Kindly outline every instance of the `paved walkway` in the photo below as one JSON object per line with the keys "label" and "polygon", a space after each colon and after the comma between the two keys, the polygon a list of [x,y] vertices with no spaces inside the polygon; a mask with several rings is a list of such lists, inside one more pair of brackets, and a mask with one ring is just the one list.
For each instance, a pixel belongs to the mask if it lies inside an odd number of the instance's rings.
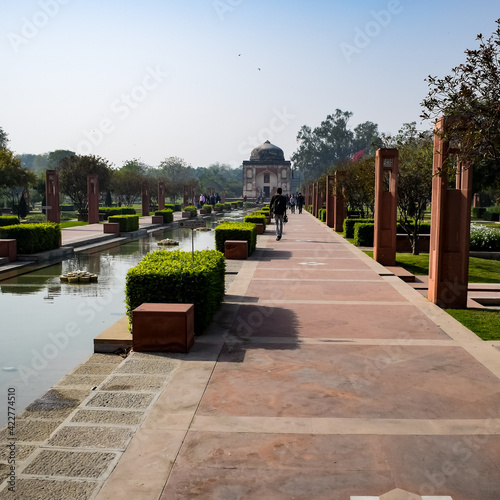
{"label": "paved walkway", "polygon": [[500,498],[500,351],[495,343],[482,341],[422,296],[308,214],[291,215],[281,242],[276,242],[270,230],[259,238],[258,252],[243,264],[215,321],[187,355],[156,355],[135,353],[112,369],[86,373],[104,373],[102,382],[64,421],[25,465],[19,476],[25,487],[52,488],[65,498],[90,498],[100,500],[242,499],[415,500],[495,500]]}

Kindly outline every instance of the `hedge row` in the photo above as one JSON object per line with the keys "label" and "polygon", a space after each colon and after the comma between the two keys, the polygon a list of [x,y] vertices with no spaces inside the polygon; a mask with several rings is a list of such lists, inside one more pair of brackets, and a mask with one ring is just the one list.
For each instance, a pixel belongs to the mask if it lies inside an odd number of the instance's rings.
{"label": "hedge row", "polygon": [[215,232],[215,239],[216,249],[221,252],[224,253],[225,240],[237,240],[248,241],[249,256],[255,251],[257,238],[257,232],[255,224],[247,222],[239,223],[227,222],[216,227]]}
{"label": "hedge row", "polygon": [[170,209],[174,212],[181,211],[182,209],[181,205],[179,204],[165,204],[165,209]]}
{"label": "hedge row", "polygon": [[139,229],[139,215],[115,215],[113,216],[109,216],[108,219],[109,222],[118,223],[120,224],[120,232],[129,232],[134,231]]}
{"label": "hedge row", "polygon": [[354,225],[357,223],[374,223],[374,219],[352,219],[346,218],[348,219],[344,219],[343,226],[343,233],[345,238],[353,238],[354,236]]}
{"label": "hedge row", "polygon": [[326,209],[322,208],[318,210],[318,219],[322,222],[326,222]]}
{"label": "hedge row", "polygon": [[214,206],[215,211],[218,212],[222,212],[224,209],[224,204],[220,203],[216,203]]}
{"label": "hedge row", "polygon": [[4,216],[0,216],[0,227],[20,224],[20,219],[16,216],[10,215],[6,215]]}
{"label": "hedge row", "polygon": [[108,221],[110,216],[123,215],[134,215],[136,214],[136,210],[132,207],[99,207],[99,212],[104,214],[104,219]]}
{"label": "hedge row", "polygon": [[263,224],[264,228],[265,231],[266,227],[266,217],[267,216],[254,213],[244,217],[244,222],[251,223],[259,224]]}
{"label": "hedge row", "polygon": [[31,254],[51,250],[60,247],[61,237],[61,230],[59,224],[51,223],[38,223],[34,224],[24,224],[5,226],[0,229],[0,238],[13,239],[17,239],[17,252],[20,254]]}
{"label": "hedge row", "polygon": [[168,223],[173,222],[173,213],[172,209],[166,209],[162,210],[159,210],[155,211],[155,216],[163,216],[163,223]]}
{"label": "hedge row", "polygon": [[202,208],[203,209],[206,211],[206,214],[211,214],[213,209],[211,205],[209,204],[204,204]]}
{"label": "hedge row", "polygon": [[211,323],[213,316],[223,299],[224,293],[225,265],[224,254],[214,250],[194,251],[194,257],[191,252],[157,250],[148,254],[134,267],[129,270],[126,277],[125,300],[130,323],[132,322],[132,311],[144,303],[194,303],[195,332],[199,334]]}
{"label": "hedge row", "polygon": [[354,244],[357,246],[373,246],[374,238],[374,223],[357,223],[354,227]]}

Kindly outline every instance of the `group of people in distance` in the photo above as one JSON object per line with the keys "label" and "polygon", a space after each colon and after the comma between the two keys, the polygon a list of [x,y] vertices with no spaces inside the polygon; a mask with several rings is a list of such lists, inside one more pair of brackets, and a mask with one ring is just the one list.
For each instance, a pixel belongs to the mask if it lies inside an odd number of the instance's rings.
{"label": "group of people in distance", "polygon": [[212,195],[206,194],[202,194],[198,196],[195,197],[195,206],[198,208],[202,208],[204,204],[209,204],[213,206],[217,203],[221,203],[221,198],[219,194],[217,193],[215,194],[210,194]]}
{"label": "group of people in distance", "polygon": [[274,214],[276,229],[276,239],[277,241],[281,240],[283,232],[283,223],[288,221],[286,213],[287,208],[290,209],[290,213],[295,214],[296,206],[300,215],[302,212],[304,201],[304,197],[300,192],[289,195],[282,195],[282,188],[278,188],[276,193],[272,198],[270,204],[270,212]]}

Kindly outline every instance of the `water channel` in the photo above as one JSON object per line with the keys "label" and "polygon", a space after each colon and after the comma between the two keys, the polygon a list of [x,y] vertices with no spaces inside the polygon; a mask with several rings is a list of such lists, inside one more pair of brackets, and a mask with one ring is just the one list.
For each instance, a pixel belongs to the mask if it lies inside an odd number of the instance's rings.
{"label": "water channel", "polygon": [[[103,249],[82,251],[71,258],[53,265],[34,270],[0,282],[0,394],[6,398],[8,389],[15,388],[17,397],[17,414],[90,356],[93,351],[93,338],[102,332],[125,315],[124,291],[125,277],[128,270],[139,262],[148,252],[158,249],[174,249],[191,250],[192,233],[190,229],[172,229],[158,232],[141,239]],[[59,275],[78,269],[98,274],[98,283],[78,284],[60,283]],[[214,232],[194,231],[194,250],[211,249],[215,247]],[[181,244],[176,247],[158,246],[158,241],[166,238],[176,239]],[[7,410],[0,412],[0,428],[7,422]],[[232,212],[231,220],[242,220],[243,212]]]}

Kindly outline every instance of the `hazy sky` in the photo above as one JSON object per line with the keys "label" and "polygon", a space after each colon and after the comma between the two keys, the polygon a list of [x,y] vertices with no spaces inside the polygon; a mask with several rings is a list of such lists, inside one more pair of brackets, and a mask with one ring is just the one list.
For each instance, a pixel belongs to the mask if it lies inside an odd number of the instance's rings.
{"label": "hazy sky", "polygon": [[337,108],[354,113],[350,126],[369,120],[378,123],[381,132],[396,132],[404,122],[419,121],[420,103],[427,92],[426,75],[448,75],[452,67],[464,61],[464,49],[477,46],[476,34],[491,35],[500,12],[498,0],[469,2],[458,0],[127,0],[0,0],[0,125],[9,135],[11,149],[18,153],[43,153],[62,148],[102,156],[118,167],[126,160],[137,158],[155,167],[166,157],[179,156],[196,168],[218,162],[239,166],[254,147],[268,140],[284,149],[287,160],[297,147],[296,136],[302,124],[314,127]]}

